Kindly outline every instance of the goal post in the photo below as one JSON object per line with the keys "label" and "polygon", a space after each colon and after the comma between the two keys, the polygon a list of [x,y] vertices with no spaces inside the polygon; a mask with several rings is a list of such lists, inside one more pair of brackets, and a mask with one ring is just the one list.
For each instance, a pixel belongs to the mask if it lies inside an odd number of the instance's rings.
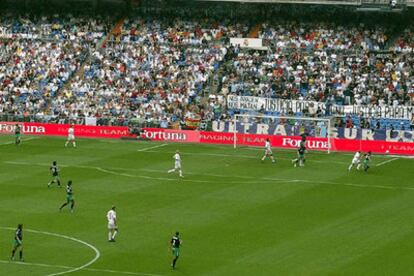
{"label": "goal post", "polygon": [[314,143],[307,143],[307,147],[311,149],[322,150],[326,150],[329,154],[332,150],[331,137],[331,119],[327,118],[298,117],[288,116],[256,115],[246,114],[235,114],[232,120],[232,126],[228,128],[233,132],[234,148],[241,144],[246,145],[253,145],[240,140],[249,135],[266,136],[270,138],[274,136],[283,137],[298,137],[304,135],[311,138]]}

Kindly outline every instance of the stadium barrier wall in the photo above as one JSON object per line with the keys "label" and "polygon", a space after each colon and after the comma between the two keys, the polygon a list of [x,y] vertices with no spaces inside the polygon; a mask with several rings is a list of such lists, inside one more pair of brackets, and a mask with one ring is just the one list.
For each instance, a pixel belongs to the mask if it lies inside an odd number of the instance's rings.
{"label": "stadium barrier wall", "polygon": [[[150,140],[157,141],[192,143],[223,144],[233,145],[234,141],[234,134],[229,132],[198,131],[186,130],[180,130],[153,128],[144,128],[142,136]],[[356,140],[341,138],[331,138],[331,151],[349,151],[354,152],[359,150],[364,151],[372,151],[373,153],[414,155],[414,142],[392,142],[381,140]],[[294,136],[281,136],[258,134],[246,134],[236,133],[237,144],[241,146],[257,146],[262,147],[268,137],[273,147],[282,148],[297,148],[300,142],[300,137]],[[128,127],[95,126],[75,125],[75,136],[80,137],[121,139],[123,137],[130,137],[129,131]],[[29,135],[67,136],[69,125],[37,123],[18,123],[22,128],[22,133]],[[307,142],[307,147],[311,150],[326,150],[328,147],[328,139],[308,137]],[[13,134],[16,123],[10,122],[0,122],[0,134]]]}

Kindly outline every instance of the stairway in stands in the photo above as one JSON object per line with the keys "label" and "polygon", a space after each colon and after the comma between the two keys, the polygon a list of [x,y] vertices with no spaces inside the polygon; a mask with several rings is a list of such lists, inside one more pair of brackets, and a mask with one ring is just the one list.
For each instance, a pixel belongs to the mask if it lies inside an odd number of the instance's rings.
{"label": "stairway in stands", "polygon": [[[120,36],[122,32],[122,27],[124,23],[125,19],[126,18],[120,18],[110,32],[99,41],[96,46],[96,50],[97,50],[105,46],[105,45],[110,39],[115,38]],[[73,74],[63,87],[56,92],[58,93],[62,91],[69,90],[72,82],[78,75],[82,80],[84,79],[85,65],[91,62],[92,53],[93,49],[89,49],[89,50],[85,59],[82,63],[80,67],[77,71],[77,72]]]}
{"label": "stairway in stands", "polygon": [[262,29],[262,25],[260,24],[255,25],[252,29],[251,29],[249,33],[248,38],[259,38],[259,33],[260,33]]}
{"label": "stairway in stands", "polygon": [[394,27],[394,29],[389,34],[388,40],[387,40],[384,48],[388,50],[389,49],[393,50],[392,49],[395,43],[400,36],[404,31],[407,26],[402,26],[398,25],[398,27]]}
{"label": "stairway in stands", "polygon": [[[232,65],[232,61],[231,60],[229,61],[223,61],[220,65],[218,69],[210,76],[203,93],[204,96],[208,96],[210,94],[220,93],[220,83],[226,71],[225,68]],[[257,24],[251,28],[248,34],[248,38],[259,38],[259,35],[262,29],[262,25],[261,24]],[[219,40],[220,37],[215,38]]]}

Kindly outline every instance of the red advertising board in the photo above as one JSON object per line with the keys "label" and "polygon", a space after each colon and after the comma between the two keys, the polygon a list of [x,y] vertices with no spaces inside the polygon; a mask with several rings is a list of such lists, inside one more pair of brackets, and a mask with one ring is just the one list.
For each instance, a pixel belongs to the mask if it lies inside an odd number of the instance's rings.
{"label": "red advertising board", "polygon": [[[145,128],[143,132],[143,137],[155,141],[159,141],[191,143],[225,144],[232,145],[234,142],[234,133],[203,131],[180,130],[153,128]],[[349,151],[354,152],[359,150],[364,151],[371,151],[374,153],[381,153],[414,155],[414,143],[406,142],[393,142],[366,140],[362,140],[342,139],[336,138],[331,140],[331,151]],[[286,136],[276,136],[236,133],[237,145],[254,146],[263,146],[266,139],[269,138],[273,147],[282,148],[298,148],[300,141],[300,137]],[[128,127],[93,126],[75,125],[75,136],[80,137],[105,138],[119,138],[129,136]],[[66,136],[70,125],[49,124],[37,123],[18,123],[22,128],[22,133],[32,135],[43,135]],[[307,140],[307,148],[311,150],[327,150],[329,141],[325,138],[313,138],[309,137]],[[10,134],[14,133],[15,123],[5,122],[0,122],[0,134]]]}
{"label": "red advertising board", "polygon": [[[230,145],[234,144],[234,133],[203,131],[194,131],[146,128],[144,132],[145,137],[157,141],[182,142],[199,143],[222,144],[226,144]],[[332,151],[348,151],[352,152],[359,151],[371,151],[374,153],[381,153],[414,155],[414,143],[404,142],[393,142],[366,140],[355,140],[339,138],[335,138],[330,141]],[[294,136],[275,136],[251,134],[244,134],[236,133],[237,145],[252,146],[264,146],[265,141],[268,137],[273,147],[280,148],[298,148],[301,138]],[[317,138],[307,137],[306,147],[311,150],[328,150],[328,138]]]}
{"label": "red advertising board", "polygon": [[182,142],[191,142],[196,143],[200,141],[200,131],[184,130],[165,129],[157,128],[144,128],[142,135],[145,138],[155,141],[159,141]]}
{"label": "red advertising board", "polygon": [[374,153],[390,154],[407,155],[414,155],[414,143],[406,142],[390,142],[382,141],[360,140],[336,139],[333,139],[333,144],[332,151],[350,151],[354,152],[359,150],[365,152],[370,151]]}
{"label": "red advertising board", "polygon": [[[84,137],[107,138],[120,138],[128,135],[128,127],[96,126],[75,125],[74,129],[75,133],[75,136]],[[21,127],[22,133],[30,135],[42,135],[65,136],[68,134],[68,129],[70,125],[66,124],[56,124],[34,123],[18,123]],[[14,133],[15,125],[17,123],[4,122],[0,122],[0,134],[9,134]]]}

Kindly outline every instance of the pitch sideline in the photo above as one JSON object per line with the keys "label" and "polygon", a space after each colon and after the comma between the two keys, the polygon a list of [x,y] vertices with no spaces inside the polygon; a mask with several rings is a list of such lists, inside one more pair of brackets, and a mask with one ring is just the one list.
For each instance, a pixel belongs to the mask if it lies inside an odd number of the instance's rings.
{"label": "pitch sideline", "polygon": [[[27,141],[39,139],[38,137],[30,137],[23,139],[22,137],[21,141],[23,142],[27,142]],[[0,146],[6,145],[15,144],[15,141],[10,141],[8,142],[0,143]]]}

